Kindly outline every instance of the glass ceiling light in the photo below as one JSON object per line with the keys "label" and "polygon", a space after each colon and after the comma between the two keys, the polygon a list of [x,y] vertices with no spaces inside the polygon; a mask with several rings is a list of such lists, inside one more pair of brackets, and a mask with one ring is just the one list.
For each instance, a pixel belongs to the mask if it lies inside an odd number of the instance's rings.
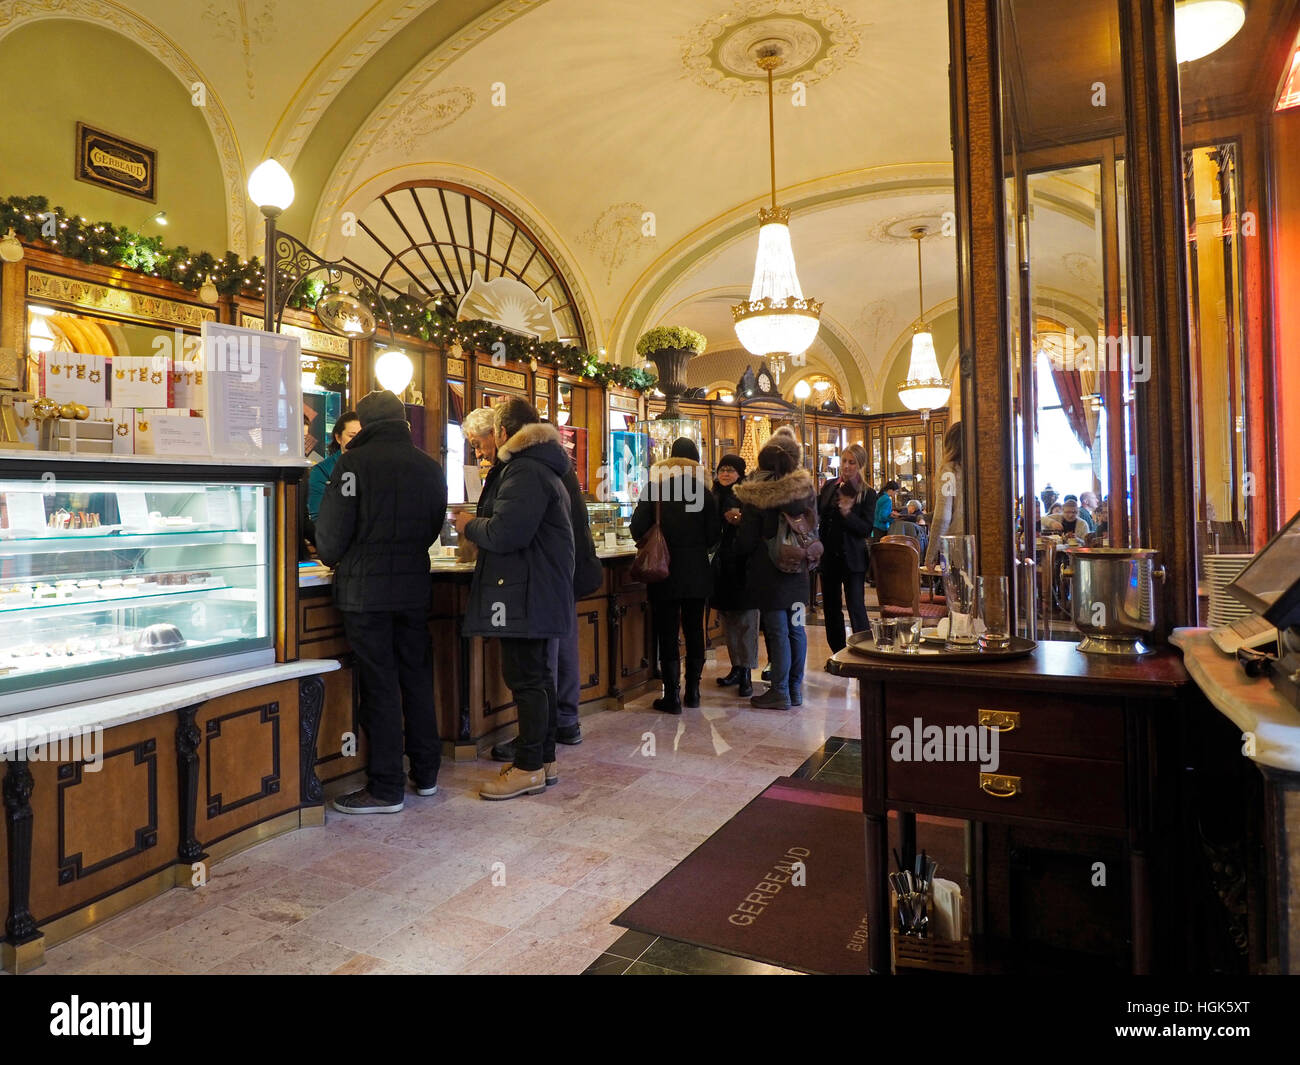
{"label": "glass ceiling light", "polygon": [[746,350],[758,358],[773,358],[778,368],[783,367],[785,355],[802,353],[811,345],[818,332],[821,302],[803,295],[798,279],[788,225],[790,211],[776,204],[773,86],[773,71],[783,63],[779,45],[769,41],[759,45],[757,63],[767,74],[769,111],[769,135],[771,190],[771,206],[759,209],[760,230],[753,282],[748,300],[732,307],[734,327],[739,340]]}
{"label": "glass ceiling light", "polygon": [[1218,50],[1236,35],[1245,22],[1245,6],[1243,0],[1180,0],[1175,5],[1175,38],[1177,62],[1182,63],[1197,60]]}
{"label": "glass ceiling light", "polygon": [[926,232],[925,226],[911,229],[911,236],[917,241],[919,315],[914,331],[907,379],[898,391],[899,398],[908,409],[925,412],[942,407],[948,400],[951,390],[950,383],[942,378],[938,364],[932,334],[925,326],[921,261],[921,241]]}
{"label": "glass ceiling light", "polygon": [[812,395],[812,388],[806,380],[800,380],[795,384],[793,392],[796,399],[803,400],[807,400]]}

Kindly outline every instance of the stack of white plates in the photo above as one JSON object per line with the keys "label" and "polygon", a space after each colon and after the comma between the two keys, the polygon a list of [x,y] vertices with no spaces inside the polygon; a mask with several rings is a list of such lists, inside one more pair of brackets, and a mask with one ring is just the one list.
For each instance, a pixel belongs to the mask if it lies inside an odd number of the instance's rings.
{"label": "stack of white plates", "polygon": [[1231,583],[1254,556],[1249,554],[1204,555],[1205,572],[1209,589],[1209,606],[1207,623],[1210,628],[1219,628],[1250,615],[1251,611],[1226,591],[1227,585]]}

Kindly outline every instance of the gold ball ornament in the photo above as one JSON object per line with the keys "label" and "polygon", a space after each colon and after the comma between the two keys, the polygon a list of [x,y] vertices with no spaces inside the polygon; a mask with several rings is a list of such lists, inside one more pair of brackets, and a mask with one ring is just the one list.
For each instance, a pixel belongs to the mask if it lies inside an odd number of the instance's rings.
{"label": "gold ball ornament", "polygon": [[87,420],[89,417],[89,409],[86,405],[79,403],[73,403],[74,416],[76,420]]}
{"label": "gold ball ornament", "polygon": [[60,416],[65,419],[71,419],[75,420],[76,416],[76,404],[69,402],[63,404],[60,409]]}

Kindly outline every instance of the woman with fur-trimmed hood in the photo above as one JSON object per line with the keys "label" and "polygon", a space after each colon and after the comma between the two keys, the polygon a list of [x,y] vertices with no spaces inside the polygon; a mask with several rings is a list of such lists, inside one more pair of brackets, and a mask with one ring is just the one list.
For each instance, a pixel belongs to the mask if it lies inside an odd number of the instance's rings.
{"label": "woman with fur-trimmed hood", "polygon": [[659,511],[659,523],[669,551],[669,576],[663,581],[647,585],[664,689],[663,698],[654,701],[655,709],[680,715],[682,706],[678,630],[684,634],[686,649],[686,687],[684,703],[689,707],[700,706],[699,686],[705,659],[704,620],[706,601],[712,590],[712,574],[708,552],[717,535],[718,513],[706,470],[701,464],[695,442],[683,437],[673,443],[670,457],[650,467],[648,483],[630,523],[630,534],[639,541],[656,522],[656,504]]}
{"label": "woman with fur-trimmed hood", "polygon": [[816,487],[811,472],[801,467],[801,449],[793,437],[775,435],[758,455],[759,470],[767,474],[766,479],[755,479],[736,486],[734,492],[743,505],[742,519],[737,539],[737,551],[748,559],[747,584],[757,598],[771,671],[770,688],[750,701],[757,708],[785,709],[802,704],[802,688],[807,647],[806,624],[810,584],[806,562],[796,573],[784,573],[772,561],[769,545],[781,532],[781,514],[797,515],[811,511],[815,519],[817,504]]}

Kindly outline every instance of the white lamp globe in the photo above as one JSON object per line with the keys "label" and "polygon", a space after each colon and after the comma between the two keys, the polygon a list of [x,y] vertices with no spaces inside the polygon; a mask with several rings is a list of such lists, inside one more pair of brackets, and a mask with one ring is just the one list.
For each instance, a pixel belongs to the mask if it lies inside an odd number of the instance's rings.
{"label": "white lamp globe", "polygon": [[1182,63],[1197,60],[1218,50],[1238,33],[1245,21],[1245,7],[1242,0],[1180,0],[1175,6],[1175,39],[1177,62]]}
{"label": "white lamp globe", "polygon": [[263,212],[277,214],[289,207],[294,200],[294,186],[290,176],[283,166],[273,159],[267,159],[256,168],[249,177],[248,190],[250,198]]}
{"label": "white lamp globe", "polygon": [[802,400],[806,400],[811,396],[812,388],[806,380],[801,380],[796,383],[793,392],[795,398]]}
{"label": "white lamp globe", "polygon": [[392,392],[400,397],[411,383],[414,373],[414,367],[410,358],[403,352],[396,350],[389,350],[381,354],[375,361],[374,370],[376,379],[383,388]]}

